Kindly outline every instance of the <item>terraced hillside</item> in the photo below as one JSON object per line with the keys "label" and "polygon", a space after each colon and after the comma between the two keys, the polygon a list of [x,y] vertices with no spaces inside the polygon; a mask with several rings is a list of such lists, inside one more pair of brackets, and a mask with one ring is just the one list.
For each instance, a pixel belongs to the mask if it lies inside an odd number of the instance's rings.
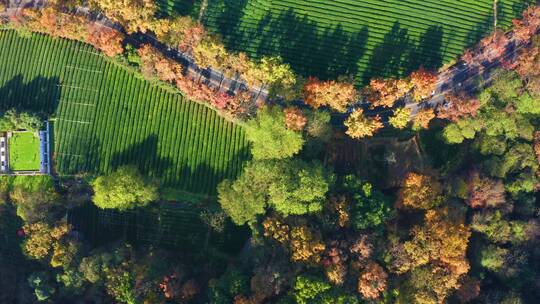
{"label": "terraced hillside", "polygon": [[[436,68],[453,59],[491,30],[493,26],[493,0],[210,0],[204,18],[207,28],[222,34],[229,48],[239,51],[244,51],[255,57],[270,54],[279,54],[299,72],[305,75],[316,75],[322,78],[333,78],[345,74],[354,74],[358,84],[364,83],[372,76],[396,76],[413,70],[422,65],[428,68]],[[523,9],[535,1],[527,0],[498,0],[498,25],[503,28],[509,26],[513,18],[520,15]]]}
{"label": "terraced hillside", "polygon": [[94,173],[106,173],[121,165],[128,164],[136,165],[146,174],[160,179],[165,186],[197,193],[213,194],[218,183],[224,178],[235,176],[249,153],[243,130],[218,116],[216,112],[202,105],[184,100],[181,95],[145,81],[126,69],[111,62],[95,52],[94,48],[81,43],[34,34],[29,38],[22,38],[13,31],[0,31],[0,111],[13,107],[45,112],[57,116],[54,126],[56,171],[61,174]]}

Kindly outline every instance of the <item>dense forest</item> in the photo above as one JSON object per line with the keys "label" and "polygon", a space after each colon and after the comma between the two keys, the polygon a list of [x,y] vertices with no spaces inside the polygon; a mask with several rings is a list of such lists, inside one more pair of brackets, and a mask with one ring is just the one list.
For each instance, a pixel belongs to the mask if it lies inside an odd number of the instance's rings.
{"label": "dense forest", "polygon": [[[2,5],[2,30],[11,33],[5,43],[43,39],[35,33],[92,45],[107,64],[115,65],[130,83],[143,83],[160,94],[182,94],[206,119],[183,128],[185,134],[200,134],[201,145],[180,150],[167,147],[167,154],[202,159],[202,153],[224,171],[180,171],[191,187],[173,186],[148,165],[144,148],[129,151],[132,162],[124,163],[114,156],[108,171],[54,172],[50,175],[0,175],[0,303],[232,303],[236,304],[485,303],[540,303],[540,39],[540,7],[530,6],[511,28],[496,29],[448,66],[438,71],[419,65],[405,75],[373,79],[360,88],[349,75],[332,80],[301,76],[280,56],[253,57],[229,50],[220,35],[206,30],[202,23],[191,16],[160,16],[154,1],[56,0],[43,7],[29,7],[21,11]],[[37,97],[26,95],[60,86],[16,85],[0,88],[1,132],[41,130],[43,120],[60,121],[56,109],[36,107]],[[233,129],[238,127],[238,150],[245,137],[250,147],[238,162],[228,163],[210,146],[212,140],[224,142],[215,128]],[[204,78],[188,65],[221,70],[222,76],[244,81],[242,88],[215,86],[211,77]],[[154,117],[150,119],[161,130],[178,130],[172,118],[165,123]],[[127,129],[130,117],[144,118],[144,109],[133,106],[124,120]],[[188,64],[171,53],[171,47],[195,60]],[[166,133],[154,146],[183,137]],[[161,159],[152,163],[166,172],[171,163]],[[0,45],[0,59],[9,57],[8,48]],[[95,150],[111,157],[106,144]],[[88,93],[71,93],[79,98],[88,98]],[[108,20],[95,21],[100,11]],[[54,137],[69,136],[69,128]],[[0,76],[0,87],[9,81]],[[87,132],[84,125],[76,132]],[[115,97],[101,93],[100,98]]]}

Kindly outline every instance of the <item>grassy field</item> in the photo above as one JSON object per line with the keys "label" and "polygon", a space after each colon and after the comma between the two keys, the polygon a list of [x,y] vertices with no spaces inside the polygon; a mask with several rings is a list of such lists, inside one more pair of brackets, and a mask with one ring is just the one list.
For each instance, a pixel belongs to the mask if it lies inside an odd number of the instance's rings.
{"label": "grassy field", "polygon": [[110,172],[119,166],[129,164],[138,166],[143,173],[160,180],[165,187],[197,193],[214,194],[216,186],[223,178],[236,176],[249,152],[243,129],[223,119],[214,111],[202,105],[185,100],[182,95],[146,81],[135,74],[106,59],[89,46],[81,43],[34,34],[29,38],[22,38],[13,31],[0,31],[0,109],[17,108],[45,112],[56,117],[54,124],[55,152],[53,156],[58,174],[76,174],[81,173],[100,174]]}
{"label": "grassy field", "polygon": [[[323,78],[334,78],[340,75],[355,75],[357,84],[363,84],[370,78],[376,76],[388,77],[402,75],[423,65],[428,68],[437,68],[457,57],[467,47],[471,46],[493,28],[493,0],[284,0],[210,0],[204,18],[204,23],[210,29],[223,35],[225,42],[230,49],[246,52],[255,57],[272,54],[279,54],[298,72],[306,76],[313,75]],[[504,28],[509,26],[513,18],[520,15],[522,11],[533,0],[498,0],[498,25]]]}
{"label": "grassy field", "polygon": [[9,140],[8,146],[9,152],[9,165],[11,170],[16,171],[34,171],[40,169],[40,158],[39,154],[40,150],[39,139],[36,135],[31,132],[19,132],[13,133]]}

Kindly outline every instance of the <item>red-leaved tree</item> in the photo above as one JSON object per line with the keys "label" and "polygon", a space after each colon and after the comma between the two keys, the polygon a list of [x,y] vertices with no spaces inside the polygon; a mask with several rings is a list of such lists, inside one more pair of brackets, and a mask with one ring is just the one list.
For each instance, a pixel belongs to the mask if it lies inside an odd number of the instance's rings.
{"label": "red-leaved tree", "polygon": [[116,30],[92,23],[87,26],[88,34],[86,41],[91,44],[96,48],[102,51],[106,56],[113,57],[117,55],[122,54],[124,50],[122,46],[122,42],[124,38],[124,35]]}

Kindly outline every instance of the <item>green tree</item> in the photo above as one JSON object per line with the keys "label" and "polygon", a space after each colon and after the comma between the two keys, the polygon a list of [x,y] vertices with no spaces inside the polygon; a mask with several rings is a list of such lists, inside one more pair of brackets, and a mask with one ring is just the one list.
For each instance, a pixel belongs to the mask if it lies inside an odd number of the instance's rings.
{"label": "green tree", "polygon": [[344,187],[353,200],[352,215],[352,224],[355,229],[360,230],[371,228],[378,227],[387,221],[393,214],[392,202],[379,191],[374,189],[370,183],[364,183],[356,177],[351,175],[345,177],[344,183]]}
{"label": "green tree", "polygon": [[149,203],[158,199],[158,193],[157,188],[154,184],[146,182],[144,178],[135,166],[124,166],[119,168],[114,172],[106,176],[100,176],[92,183],[93,189],[95,194],[93,200],[96,205],[101,208],[108,208],[121,210],[125,210],[137,207],[145,206]]}
{"label": "green tree", "polygon": [[480,263],[483,267],[492,271],[497,272],[501,270],[504,266],[506,258],[508,254],[508,250],[503,248],[498,247],[494,245],[490,245],[482,249],[480,253]]}
{"label": "green tree", "polygon": [[9,109],[11,110],[6,111],[0,119],[0,130],[3,131],[26,130],[33,132],[40,130],[43,126],[43,121],[36,115],[26,112],[18,112],[14,109]]}
{"label": "green tree", "polygon": [[271,207],[285,216],[302,214],[320,211],[333,178],[319,163],[308,163],[298,160],[288,159],[284,160],[268,160],[254,161],[246,165],[242,174],[236,181],[232,182],[228,180],[223,181],[218,187],[218,199],[223,209],[237,225],[255,221],[257,215],[264,213],[266,207]]}
{"label": "green tree", "polygon": [[121,303],[132,304],[140,303],[137,296],[135,292],[135,278],[133,274],[127,271],[116,271],[110,272],[107,276],[107,280],[106,287],[108,293]]}
{"label": "green tree", "polygon": [[295,299],[298,304],[303,304],[314,303],[315,299],[326,291],[331,290],[331,285],[321,278],[306,276],[298,276],[295,281],[293,288],[293,295]]}
{"label": "green tree", "polygon": [[30,286],[34,289],[34,293],[38,301],[40,302],[49,300],[55,293],[56,291],[53,286],[52,281],[49,275],[46,272],[42,271],[40,272],[36,272],[31,274],[28,278],[28,282]]}
{"label": "green tree", "polygon": [[394,128],[398,129],[402,129],[406,128],[410,120],[411,109],[407,108],[399,108],[394,111],[394,115],[389,118],[389,122]]}
{"label": "green tree", "polygon": [[286,128],[284,115],[280,108],[276,107],[269,107],[259,110],[256,118],[247,122],[246,127],[246,137],[253,145],[251,150],[255,159],[272,159],[287,158],[292,156],[299,152],[304,144],[304,140],[301,133]]}

